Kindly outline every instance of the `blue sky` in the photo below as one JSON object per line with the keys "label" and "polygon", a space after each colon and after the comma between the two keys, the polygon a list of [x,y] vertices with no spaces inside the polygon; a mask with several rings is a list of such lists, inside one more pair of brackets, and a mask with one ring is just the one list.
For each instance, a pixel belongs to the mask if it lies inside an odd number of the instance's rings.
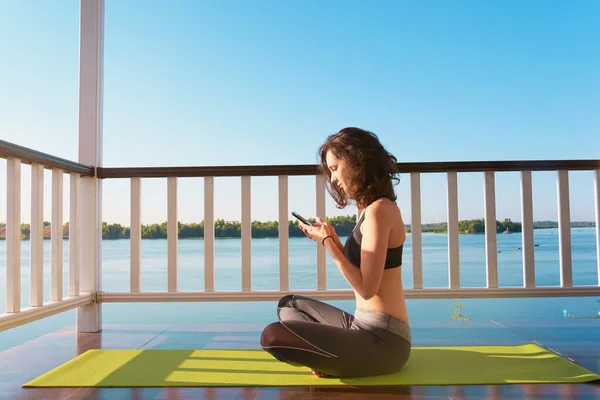
{"label": "blue sky", "polygon": [[[600,3],[596,1],[428,1],[175,1],[106,0],[104,94],[104,166],[133,166],[301,164],[316,163],[316,149],[326,136],[346,126],[357,126],[373,131],[400,161],[556,159],[600,159]],[[7,0],[0,3],[0,139],[70,159],[77,160],[78,46],[79,1],[57,2]],[[459,219],[483,217],[483,175],[462,173],[459,177]],[[129,224],[129,185],[127,180],[104,180],[104,220]],[[592,173],[571,172],[571,214],[573,221],[594,219]],[[423,222],[446,220],[444,174],[422,177]],[[557,219],[555,172],[534,173],[534,219]],[[519,173],[497,174],[497,217],[520,220]],[[216,178],[215,217],[238,221],[241,215],[239,178]],[[277,219],[277,179],[253,178],[252,219]],[[143,180],[143,223],[166,221],[166,179]],[[179,216],[184,223],[203,219],[203,181],[189,178],[180,180]],[[289,208],[309,217],[315,213],[313,177],[290,177]],[[397,190],[405,221],[410,222],[410,178],[404,175]],[[29,221],[29,169],[23,166],[23,221]],[[336,210],[328,198],[327,215],[352,215],[353,209]],[[50,220],[50,176],[47,172],[45,219]],[[6,193],[5,161],[0,162],[0,191]],[[68,179],[65,179],[65,200],[68,207]],[[0,208],[6,208],[6,197],[0,197]]]}

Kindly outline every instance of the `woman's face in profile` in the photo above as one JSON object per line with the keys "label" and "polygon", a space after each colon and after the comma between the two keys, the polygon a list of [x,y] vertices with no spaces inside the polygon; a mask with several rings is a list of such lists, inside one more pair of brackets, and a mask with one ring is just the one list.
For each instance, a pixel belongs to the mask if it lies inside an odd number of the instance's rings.
{"label": "woman's face in profile", "polygon": [[347,194],[348,192],[348,186],[345,178],[346,176],[346,168],[347,166],[345,161],[336,157],[331,151],[328,151],[326,155],[326,162],[329,169],[331,173],[331,182],[338,187]]}

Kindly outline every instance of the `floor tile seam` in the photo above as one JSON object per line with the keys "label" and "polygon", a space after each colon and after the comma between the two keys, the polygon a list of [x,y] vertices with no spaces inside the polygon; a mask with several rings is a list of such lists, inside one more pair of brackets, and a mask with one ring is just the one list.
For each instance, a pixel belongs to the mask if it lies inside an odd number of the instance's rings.
{"label": "floor tile seam", "polygon": [[143,348],[143,347],[147,345],[156,339],[163,334],[169,329],[167,328],[165,329],[140,346],[137,347],[138,350]]}
{"label": "floor tile seam", "polygon": [[506,329],[513,334],[526,341],[529,342],[537,343],[538,342],[533,339],[527,338],[528,337],[522,335],[514,330],[504,325],[500,322],[495,320],[491,320],[492,322],[505,329]]}
{"label": "floor tile seam", "polygon": [[68,396],[64,398],[64,400],[73,399],[75,395],[82,391],[83,391],[84,387],[80,387]]}

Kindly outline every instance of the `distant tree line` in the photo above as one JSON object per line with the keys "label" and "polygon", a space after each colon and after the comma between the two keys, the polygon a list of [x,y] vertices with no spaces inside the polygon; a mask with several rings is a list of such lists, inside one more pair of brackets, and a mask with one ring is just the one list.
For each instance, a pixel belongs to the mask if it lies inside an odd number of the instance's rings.
{"label": "distant tree line", "polygon": [[[241,223],[236,221],[226,221],[218,218],[215,222],[215,238],[241,238]],[[278,221],[270,221],[266,222],[252,221],[251,226],[251,236],[255,238],[278,237],[279,227]],[[351,233],[356,223],[356,215],[327,218],[328,222],[334,227],[339,236],[346,236]],[[204,238],[204,220],[199,223],[193,223],[185,224],[178,221],[178,238]],[[110,224],[102,222],[102,239],[117,239],[130,237],[130,228],[116,223]],[[167,237],[167,223],[141,225],[141,236],[145,239],[162,239]],[[485,232],[485,219],[472,219],[459,221],[459,234],[481,234]],[[507,230],[511,232],[521,232],[521,223],[513,221],[507,218],[502,221],[496,221],[496,232],[500,233]],[[447,222],[422,224],[422,232],[437,233],[447,233]],[[288,237],[303,237],[304,235],[298,226],[298,221],[288,221]],[[557,228],[559,223],[552,221],[535,221],[533,229]],[[21,240],[30,240],[30,224],[21,224]],[[51,237],[51,222],[43,221],[43,236],[46,240]],[[571,222],[571,227],[595,227],[595,222]],[[6,223],[0,223],[0,241],[6,238]],[[62,233],[64,238],[69,238],[69,222],[63,225]],[[411,232],[411,224],[406,224],[406,231]],[[312,218],[308,221],[315,222]]]}
{"label": "distant tree line", "polygon": [[[463,220],[459,221],[459,233],[464,234],[481,234],[485,233],[485,219],[472,219],[470,220]],[[502,221],[496,221],[496,232],[499,233],[506,231],[513,232],[522,232],[522,227],[520,222],[514,222],[510,219],[507,218]],[[437,233],[447,233],[447,225],[446,221],[441,223],[436,223],[422,224],[422,232]],[[558,222],[554,221],[536,221],[532,224],[534,229],[543,229],[558,228]],[[570,223],[571,228],[582,227],[596,227],[595,222],[591,221],[574,221]],[[407,231],[410,232],[410,225],[407,225]]]}
{"label": "distant tree line", "polygon": [[[236,221],[226,221],[222,219],[217,219],[214,224],[215,238],[241,238],[241,223]],[[255,238],[278,237],[279,227],[278,221],[270,221],[266,222],[252,221],[251,226],[251,236]],[[347,236],[352,230],[356,223],[356,215],[351,216],[342,216],[327,218],[326,221],[332,225],[340,236]],[[110,224],[102,222],[102,239],[117,239],[130,237],[130,228],[117,223]],[[199,223],[184,224],[178,221],[178,238],[204,238],[204,220]],[[141,225],[141,237],[147,239],[161,239],[167,237],[167,223]],[[299,228],[297,221],[288,221],[288,233],[290,237],[303,237],[304,233]],[[30,224],[21,224],[21,240],[30,240]],[[43,236],[46,240],[51,237],[51,223],[46,221],[43,224]],[[6,223],[0,223],[0,239],[6,239]],[[69,238],[69,222],[63,225],[63,238]],[[312,223],[317,221],[313,218],[308,218]]]}
{"label": "distant tree line", "polygon": [[[464,234],[480,234],[485,233],[485,219],[473,219],[469,220],[460,220],[458,226],[459,233]],[[515,232],[521,232],[521,223],[515,222],[508,218],[501,221],[496,221],[496,232],[499,233],[506,231]],[[447,222],[439,223],[422,224],[421,232],[436,233],[447,233]],[[410,225],[408,225],[408,231],[410,231]]]}
{"label": "distant tree line", "polygon": [[[558,228],[558,222],[554,221],[538,221],[534,222],[534,228],[537,229],[543,229]],[[570,227],[594,227],[596,226],[595,222],[591,221],[573,221],[570,223]]]}
{"label": "distant tree line", "polygon": [[[217,219],[214,224],[215,238],[237,238],[241,237],[241,223],[236,221],[226,221],[223,219]],[[279,225],[278,221],[270,221],[266,222],[256,221],[252,221],[251,226],[251,237],[255,238],[278,237],[279,229]],[[325,220],[332,225],[340,236],[347,236],[352,230],[356,223],[356,216],[337,216]],[[204,220],[199,223],[195,223],[185,224],[178,221],[178,238],[204,238]],[[142,238],[154,239],[167,238],[167,221],[160,224],[141,225],[141,234]],[[109,239],[118,238],[129,238],[130,234],[130,229],[119,224],[108,224],[103,222],[103,238]],[[288,221],[288,233],[289,237],[303,237],[304,233],[299,228],[297,221]],[[316,220],[308,218],[310,222],[316,222]]]}

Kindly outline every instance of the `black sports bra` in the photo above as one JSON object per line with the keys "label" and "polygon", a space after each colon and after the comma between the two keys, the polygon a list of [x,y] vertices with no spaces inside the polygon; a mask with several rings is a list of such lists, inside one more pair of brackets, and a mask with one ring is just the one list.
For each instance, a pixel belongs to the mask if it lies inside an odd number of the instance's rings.
{"label": "black sports bra", "polygon": [[[346,257],[352,264],[358,268],[360,268],[361,258],[361,250],[362,234],[360,231],[360,227],[364,219],[364,211],[362,216],[354,229],[347,239],[344,246],[344,253]],[[403,244],[395,248],[388,248],[387,251],[384,269],[390,269],[400,267],[402,263]]]}

